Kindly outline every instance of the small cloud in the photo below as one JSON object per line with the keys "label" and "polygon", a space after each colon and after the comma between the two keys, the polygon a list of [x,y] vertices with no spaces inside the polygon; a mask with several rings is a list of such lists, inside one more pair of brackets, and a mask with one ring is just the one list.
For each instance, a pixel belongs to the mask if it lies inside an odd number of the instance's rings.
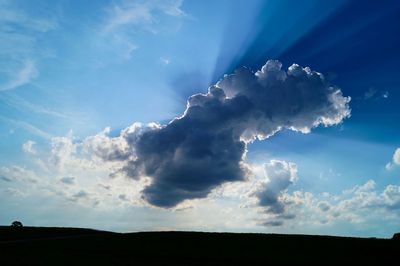
{"label": "small cloud", "polygon": [[75,184],[75,178],[73,177],[64,177],[60,179],[60,182],[64,184],[71,185]]}
{"label": "small cloud", "polygon": [[325,212],[329,210],[330,209],[330,205],[325,201],[320,201],[322,202],[319,202],[317,206],[321,211]]}
{"label": "small cloud", "polygon": [[360,100],[360,98],[364,100],[378,99],[382,98],[385,99],[389,98],[389,91],[383,91],[375,89],[376,88],[371,87],[365,92],[363,96],[359,98]]}
{"label": "small cloud", "polygon": [[29,83],[39,75],[39,72],[34,61],[30,60],[26,60],[20,70],[13,76],[12,76],[8,82],[2,85],[0,85],[0,91],[11,90],[27,84]]}
{"label": "small cloud", "polygon": [[24,152],[30,154],[34,154],[32,155],[36,154],[36,149],[35,151],[34,145],[37,143],[31,140],[29,140],[23,144],[22,147],[22,148]]}
{"label": "small cloud", "polygon": [[0,180],[8,182],[11,182],[14,181],[10,178],[6,176],[2,175],[0,175]]}
{"label": "small cloud", "polygon": [[284,222],[281,220],[273,220],[269,221],[265,221],[259,224],[263,225],[261,226],[271,227],[275,227],[282,226]]}
{"label": "small cloud", "polygon": [[127,195],[125,194],[121,194],[117,197],[121,200],[124,201],[128,201]]}
{"label": "small cloud", "polygon": [[20,197],[21,197],[25,196],[25,192],[24,194],[21,190],[13,188],[8,188],[4,190],[4,192],[9,194],[13,196]]}
{"label": "small cloud", "polygon": [[73,200],[77,200],[83,198],[87,198],[89,197],[89,193],[83,190],[80,190],[80,191],[72,195]]}
{"label": "small cloud", "polygon": [[1,167],[0,170],[0,178],[4,181],[12,182],[13,181],[21,182],[26,183],[37,183],[39,179],[33,171],[25,169],[26,168],[15,165],[11,165],[13,166],[5,167]]}
{"label": "small cloud", "polygon": [[387,170],[391,170],[396,166],[400,165],[400,148],[397,148],[394,153],[392,157],[392,161],[388,162],[385,167]]}
{"label": "small cloud", "polygon": [[111,186],[110,185],[106,185],[102,183],[99,183],[98,186],[106,190],[110,190],[111,188]]}
{"label": "small cloud", "polygon": [[376,188],[376,182],[372,180],[368,180],[365,184],[359,185],[354,186],[353,188],[344,190],[343,193],[344,194],[348,195],[349,194],[359,194],[364,192],[368,192]]}
{"label": "small cloud", "polygon": [[170,59],[164,57],[160,57],[160,62],[165,65],[169,65],[171,63]]}
{"label": "small cloud", "polygon": [[386,91],[382,93],[382,97],[386,99],[389,97],[389,93],[390,92]]}
{"label": "small cloud", "polygon": [[277,160],[272,160],[264,165],[265,176],[267,177],[268,181],[261,184],[257,191],[253,194],[258,200],[258,204],[263,207],[265,207],[266,211],[271,213],[283,215],[285,212],[285,203],[279,198],[282,194],[297,179],[297,168],[295,164]]}
{"label": "small cloud", "polygon": [[[51,139],[52,137],[50,134],[44,131],[29,123],[24,121],[11,119],[0,115],[0,121],[4,121],[16,127],[23,129],[32,134],[40,137],[46,139]],[[14,134],[14,129],[13,132]]]}
{"label": "small cloud", "polygon": [[368,88],[370,89],[364,93],[364,100],[370,99],[371,98],[375,96],[377,92],[377,90],[371,87],[372,88]]}
{"label": "small cloud", "polygon": [[124,1],[114,5],[108,9],[109,15],[109,19],[104,29],[107,33],[123,26],[140,26],[150,31],[155,31],[149,26],[159,23],[158,17],[162,14],[172,17],[181,17],[185,15],[185,13],[181,8],[183,0],[161,1],[147,0],[149,1]]}
{"label": "small cloud", "polygon": [[374,189],[375,189],[376,185],[376,182],[372,180],[368,180],[366,183],[358,187],[355,192],[365,192],[370,191]]}

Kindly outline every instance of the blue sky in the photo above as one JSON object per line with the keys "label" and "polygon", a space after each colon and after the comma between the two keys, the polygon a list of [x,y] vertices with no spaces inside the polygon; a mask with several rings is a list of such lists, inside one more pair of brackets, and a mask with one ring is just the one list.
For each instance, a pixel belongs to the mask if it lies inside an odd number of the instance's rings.
{"label": "blue sky", "polygon": [[[400,145],[400,102],[398,66],[400,55],[399,21],[400,5],[399,1],[292,1],[226,0],[210,1],[180,0],[162,1],[14,1],[0,0],[0,214],[0,223],[7,224],[17,219],[29,225],[60,226],[79,226],[120,231],[161,230],[167,229],[248,232],[300,233],[389,237],[399,230],[400,206]],[[207,93],[207,88],[243,66],[255,72],[263,67],[269,59],[279,60],[287,76],[293,63],[323,74],[324,84],[340,89],[343,96],[340,100],[352,99],[342,111],[351,110],[351,115],[336,114],[340,119],[335,122],[321,122],[309,132],[282,124],[282,129],[263,140],[253,139],[244,141],[247,151],[239,167],[245,165],[250,172],[235,179],[226,176],[215,179],[204,170],[205,181],[190,183],[176,172],[172,179],[164,176],[174,167],[166,160],[163,174],[152,174],[148,171],[132,174],[124,170],[133,163],[137,169],[149,166],[145,159],[152,161],[155,155],[141,149],[146,138],[142,136],[143,132],[175,132],[174,123],[168,124],[173,118],[182,116],[187,107],[187,98],[197,93]],[[153,199],[166,196],[162,186],[170,189],[188,187],[186,198],[179,195],[175,206],[164,206]],[[205,124],[192,127],[209,134]],[[289,92],[285,99],[296,102],[297,96]],[[262,203],[265,197],[272,198],[275,205]],[[276,109],[287,104],[276,98]],[[268,97],[274,107],[274,96],[271,92]],[[196,135],[193,143],[200,143],[200,136]],[[217,85],[227,93],[231,88]],[[313,100],[305,98],[303,105],[309,104]],[[199,151],[193,146],[187,146],[190,151]],[[165,148],[155,146],[153,152]],[[272,208],[280,205],[280,213]]]}

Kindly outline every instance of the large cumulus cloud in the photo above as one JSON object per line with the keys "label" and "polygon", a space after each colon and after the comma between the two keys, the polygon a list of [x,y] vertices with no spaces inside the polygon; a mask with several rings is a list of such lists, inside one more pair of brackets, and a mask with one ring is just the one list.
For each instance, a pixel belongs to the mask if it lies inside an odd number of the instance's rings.
{"label": "large cumulus cloud", "polygon": [[234,74],[226,75],[216,84],[210,87],[207,94],[196,94],[189,97],[184,114],[163,126],[145,126],[146,130],[140,130],[138,126],[130,132],[126,130],[119,138],[124,144],[108,143],[107,149],[103,149],[104,145],[97,146],[95,150],[106,159],[123,161],[125,164],[122,170],[130,177],[135,178],[146,176],[151,178],[151,183],[142,191],[144,199],[151,204],[160,207],[172,207],[185,200],[206,197],[212,189],[226,182],[245,180],[248,170],[244,162],[247,144],[257,139],[262,140],[271,136],[279,130],[286,129],[307,133],[314,127],[320,125],[329,126],[337,124],[350,115],[349,102],[351,97],[344,97],[340,89],[328,83],[322,74],[294,64],[285,71],[279,61],[269,60],[259,71],[254,72],[246,68],[240,68]]}

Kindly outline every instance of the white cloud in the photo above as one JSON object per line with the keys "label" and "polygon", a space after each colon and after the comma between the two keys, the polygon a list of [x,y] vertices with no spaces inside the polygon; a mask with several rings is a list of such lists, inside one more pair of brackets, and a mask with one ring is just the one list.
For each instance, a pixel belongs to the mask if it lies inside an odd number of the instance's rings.
{"label": "white cloud", "polygon": [[72,185],[76,183],[75,178],[76,177],[63,177],[60,179],[60,183],[61,182],[64,184],[68,185]]}
{"label": "white cloud", "polygon": [[3,26],[3,28],[8,25],[16,25],[30,31],[39,32],[46,32],[57,28],[57,22],[53,19],[49,18],[45,18],[32,16],[25,12],[19,7],[12,2],[14,1],[0,1],[0,26]]}
{"label": "white cloud", "polygon": [[175,17],[179,17],[185,15],[184,11],[180,8],[183,2],[182,0],[171,0],[167,1],[153,0],[147,1],[123,1],[118,4],[114,4],[108,11],[110,15],[107,23],[105,27],[105,31],[109,32],[124,26],[141,26],[146,28],[147,30],[154,31],[154,30],[151,26],[158,23],[157,15],[160,13],[166,15]]}
{"label": "white cloud", "polygon": [[391,162],[388,162],[385,167],[386,167],[387,170],[391,170],[392,169],[396,166],[400,165],[400,148],[397,148],[394,153],[392,157],[392,158]]}
{"label": "white cloud", "polygon": [[10,77],[9,76],[9,81],[4,84],[0,84],[0,91],[9,90],[11,90],[27,84],[29,83],[39,75],[39,72],[34,61],[29,59],[27,60],[26,60],[18,71]]}
{"label": "white cloud", "polygon": [[[158,34],[166,34],[178,31],[182,22],[180,18],[185,17],[185,13],[181,8],[183,0],[139,0],[137,1],[116,1],[106,8],[106,15],[104,20],[100,26],[95,40],[93,44],[102,50],[107,56],[100,58],[96,57],[95,67],[105,67],[110,61],[110,56],[115,61],[120,61],[131,60],[134,56],[135,51],[141,46],[140,39],[135,38],[139,32]],[[165,59],[162,63],[166,63]]]}
{"label": "white cloud", "polygon": [[171,60],[165,57],[160,57],[160,62],[165,65],[169,65],[171,62]]}
{"label": "white cloud", "polygon": [[55,137],[51,139],[51,155],[50,159],[58,168],[63,169],[64,165],[69,163],[77,148],[77,144],[73,143],[73,141],[71,137]]}
{"label": "white cloud", "polygon": [[364,100],[367,100],[375,96],[377,92],[377,90],[371,87],[372,88],[368,88],[370,89],[364,93]]}
{"label": "white cloud", "polygon": [[363,95],[356,98],[359,100],[369,101],[374,100],[384,99],[388,99],[390,94],[389,95],[389,91],[385,90],[379,90],[373,87],[371,87],[366,91],[365,91]]}
{"label": "white cloud", "polygon": [[27,168],[16,165],[11,165],[13,166],[4,167],[6,166],[0,167],[0,174],[3,178],[1,179],[11,182],[23,182],[32,184],[38,182],[40,178],[39,178],[35,172]]}
{"label": "white cloud", "polygon": [[318,203],[317,206],[321,211],[325,212],[329,210],[330,208],[330,204],[325,201],[322,201]]}
{"label": "white cloud", "polygon": [[327,198],[321,199],[310,193],[298,191],[285,195],[288,210],[296,215],[296,220],[292,223],[317,223],[331,225],[335,223],[345,222],[359,224],[367,224],[375,219],[388,221],[400,218],[400,187],[395,185],[388,185],[382,192],[376,191],[374,180],[369,180],[364,184],[345,191],[343,194],[331,195]]}
{"label": "white cloud", "polygon": [[389,98],[389,92],[387,91],[385,91],[382,93],[382,97],[386,99]]}
{"label": "white cloud", "polygon": [[284,205],[281,200],[280,197],[297,178],[297,168],[295,164],[283,161],[276,160],[272,160],[264,165],[265,174],[267,181],[261,182],[254,193],[254,195],[258,198],[259,202],[258,203],[259,205],[267,208],[266,211],[274,213],[284,213]]}
{"label": "white cloud", "polygon": [[[376,221],[383,221],[388,224],[397,222],[400,217],[400,186],[388,185],[382,190],[377,190],[375,181],[371,180],[338,194],[324,193],[318,195],[302,191],[289,192],[290,185],[298,179],[297,166],[293,163],[277,160],[271,160],[263,165],[252,165],[252,174],[247,181],[227,183],[215,189],[209,198],[187,201],[168,211],[151,208],[141,197],[141,192],[151,181],[145,178],[138,180],[127,179],[120,176],[109,178],[109,173],[121,167],[120,163],[99,160],[99,156],[109,156],[107,149],[99,151],[96,147],[106,143],[105,147],[110,144],[103,138],[109,138],[107,129],[97,134],[95,138],[81,141],[74,140],[72,135],[55,138],[47,153],[43,150],[38,153],[49,171],[41,173],[37,170],[18,166],[0,167],[0,174],[2,185],[0,196],[9,200],[30,200],[40,197],[45,197],[47,202],[60,202],[70,209],[85,207],[96,213],[128,211],[131,206],[142,207],[147,206],[156,213],[156,217],[166,217],[173,220],[169,226],[173,229],[201,228],[205,230],[244,230],[263,231],[266,226],[269,231],[302,232],[310,228],[311,232],[323,232],[329,228],[336,228],[334,232],[339,233],[341,225],[354,226],[359,230],[373,227]],[[134,133],[141,128],[136,125],[123,133],[133,138],[137,137]],[[167,226],[164,218],[159,222],[155,222],[153,226]],[[93,145],[93,149],[84,148],[84,141],[88,145]],[[54,158],[58,159],[58,165],[54,164]],[[260,204],[260,199],[264,199],[265,204]],[[270,208],[278,206],[283,208]]]}
{"label": "white cloud", "polygon": [[22,147],[24,152],[31,154],[36,154],[36,149],[35,151],[34,145],[37,143],[31,140],[29,140],[23,144]]}
{"label": "white cloud", "polygon": [[297,174],[297,168],[296,164],[289,162],[278,160],[272,160],[265,164],[264,165],[264,177],[252,188],[252,192],[248,195],[257,199],[256,205],[258,205],[262,213],[267,214],[265,219],[260,219],[259,224],[266,226],[278,226],[283,225],[285,220],[294,219],[295,217],[294,213],[287,212],[286,203],[284,195],[286,194],[289,187],[292,184],[298,179]]}
{"label": "white cloud", "polygon": [[57,28],[57,22],[53,17],[45,16],[38,17],[38,16],[31,14],[29,10],[23,8],[23,5],[20,5],[14,1],[0,1],[0,40],[0,60],[1,58],[0,73],[1,77],[4,81],[0,86],[0,91],[11,90],[27,84],[39,76],[39,71],[36,63],[42,56],[43,46],[38,52],[38,36]]}
{"label": "white cloud", "polygon": [[57,118],[61,118],[65,119],[68,118],[77,120],[78,117],[81,117],[85,115],[81,113],[79,114],[72,114],[68,113],[68,114],[56,111],[44,106],[36,104],[30,101],[28,101],[23,98],[19,96],[14,94],[10,94],[6,95],[0,94],[0,99],[2,103],[6,104],[11,107],[18,110],[32,112],[42,115],[46,115],[51,116]]}
{"label": "white cloud", "polygon": [[396,150],[393,156],[393,162],[398,165],[400,165],[400,148],[396,149]]}
{"label": "white cloud", "polygon": [[52,137],[52,135],[31,124],[27,122],[19,120],[16,120],[4,117],[0,115],[0,119],[13,125],[16,127],[23,129],[32,134],[40,137],[44,139],[51,139]]}

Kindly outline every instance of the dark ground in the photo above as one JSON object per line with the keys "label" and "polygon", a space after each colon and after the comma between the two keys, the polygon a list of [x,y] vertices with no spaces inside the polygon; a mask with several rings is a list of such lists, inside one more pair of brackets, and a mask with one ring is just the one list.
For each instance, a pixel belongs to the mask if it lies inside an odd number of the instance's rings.
{"label": "dark ground", "polygon": [[300,235],[256,234],[214,233],[180,232],[149,232],[124,234],[73,228],[56,228],[26,227],[20,228],[0,227],[0,265],[234,265],[241,265],[314,264],[322,265],[334,263],[338,265],[352,263],[364,263],[380,265],[399,265],[400,253],[400,239],[350,238],[342,237]]}

